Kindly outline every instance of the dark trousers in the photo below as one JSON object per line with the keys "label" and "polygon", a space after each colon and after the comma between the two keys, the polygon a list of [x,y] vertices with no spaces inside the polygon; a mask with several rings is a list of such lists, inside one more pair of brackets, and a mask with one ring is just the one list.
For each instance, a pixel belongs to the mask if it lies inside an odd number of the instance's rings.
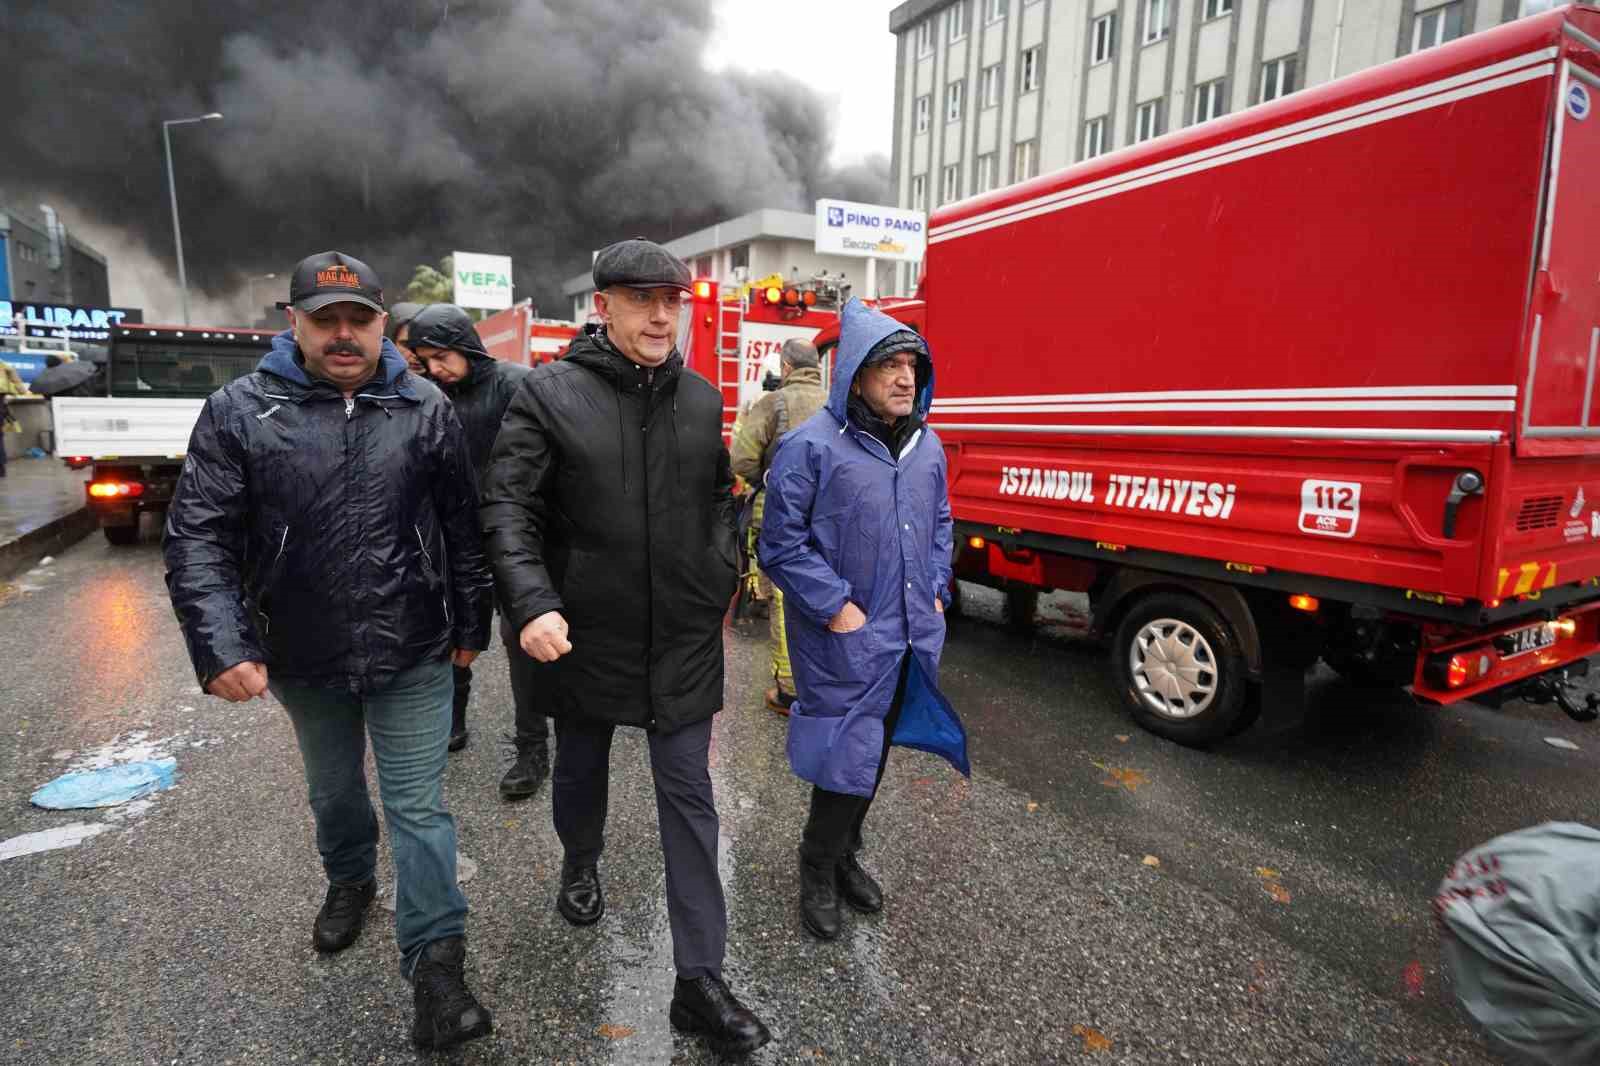
{"label": "dark trousers", "polygon": [[[719,824],[707,765],[712,724],[708,719],[669,734],[647,734],[666,876],[668,910],[677,974],[681,977],[720,976],[726,941],[726,907],[717,862]],[[552,785],[553,821],[569,864],[596,865],[603,849],[609,786],[609,757],[615,726],[578,719],[557,718],[555,728],[557,746]]]}
{"label": "dark trousers", "polygon": [[[500,632],[509,662],[509,672],[515,707],[515,730],[518,738],[539,745],[548,745],[549,727],[547,717],[537,708],[535,671],[537,663],[521,649],[517,634],[501,617]],[[453,729],[464,727],[467,707],[470,700],[473,672],[471,667],[453,666]]]}
{"label": "dark trousers", "polygon": [[883,747],[871,795],[864,797],[813,787],[807,821],[802,834],[801,852],[806,862],[816,866],[835,865],[845,854],[861,850],[862,845],[861,828],[884,774],[892,737],[902,709],[910,661],[908,654],[902,659],[897,686],[884,726]]}

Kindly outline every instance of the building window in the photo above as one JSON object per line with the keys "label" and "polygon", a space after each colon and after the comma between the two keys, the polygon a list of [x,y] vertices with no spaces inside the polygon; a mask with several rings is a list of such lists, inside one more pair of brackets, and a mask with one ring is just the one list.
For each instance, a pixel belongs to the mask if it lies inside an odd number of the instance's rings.
{"label": "building window", "polygon": [[1036,176],[1038,171],[1038,156],[1036,139],[1017,143],[1014,148],[1013,165],[1013,181],[1022,181]]}
{"label": "building window", "polygon": [[1001,68],[999,63],[982,69],[980,80],[980,107],[985,109],[997,106],[1000,102],[1000,78]]}
{"label": "building window", "polygon": [[1099,64],[1110,60],[1113,54],[1114,42],[1115,13],[1105,15],[1094,20],[1091,30],[1091,64]]}
{"label": "building window", "polygon": [[986,0],[986,21],[993,22],[1002,19],[1007,15],[1007,0]]}
{"label": "building window", "polygon": [[1138,143],[1151,139],[1161,133],[1161,100],[1155,100],[1137,106],[1136,116],[1134,142]]}
{"label": "building window", "polygon": [[953,202],[959,197],[959,164],[952,164],[944,167],[942,174],[941,204]]}
{"label": "building window", "polygon": [[1208,20],[1218,18],[1230,14],[1233,9],[1233,0],[1204,0],[1204,18]]}
{"label": "building window", "polygon": [[975,179],[976,186],[975,191],[981,193],[995,189],[999,185],[997,152],[978,155]]}
{"label": "building window", "polygon": [[1196,87],[1194,121],[1200,123],[1219,117],[1226,113],[1225,94],[1225,79],[1218,79]]}
{"label": "building window", "polygon": [[931,100],[929,95],[925,94],[916,98],[915,111],[915,127],[917,133],[927,133],[930,122]]}
{"label": "building window", "polygon": [[732,248],[729,253],[730,259],[729,263],[730,269],[735,271],[743,269],[747,270],[749,266],[749,254],[750,250],[748,244],[741,244]]}
{"label": "building window", "polygon": [[695,262],[695,272],[697,276],[704,277],[710,277],[713,272],[713,260],[711,256],[703,256],[697,258]]}
{"label": "building window", "polygon": [[961,120],[964,100],[964,81],[956,81],[948,84],[946,94],[946,122],[955,122]]}
{"label": "building window", "polygon": [[967,9],[965,1],[954,5],[950,8],[947,15],[948,39],[951,43],[961,40],[967,35],[965,15]]}
{"label": "building window", "polygon": [[910,207],[916,210],[927,211],[927,186],[926,175],[920,174],[913,176],[911,182],[911,202]]}
{"label": "building window", "polygon": [[932,18],[928,18],[918,23],[916,31],[916,51],[919,56],[927,56],[933,52],[934,42],[934,24]]}
{"label": "building window", "polygon": [[1143,38],[1143,43],[1148,44],[1156,42],[1164,38],[1168,33],[1169,0],[1144,0],[1145,20]]}
{"label": "building window", "polygon": [[1102,154],[1106,149],[1106,139],[1107,119],[1103,115],[1086,121],[1084,125],[1082,149],[1082,159],[1090,159]]}
{"label": "building window", "polygon": [[1021,57],[1020,80],[1019,92],[1023,94],[1035,91],[1039,88],[1040,76],[1040,48],[1036,46],[1023,52]]}
{"label": "building window", "polygon": [[1263,103],[1294,92],[1295,88],[1297,57],[1292,55],[1263,63],[1260,98]]}
{"label": "building window", "polygon": [[1463,5],[1459,2],[1447,4],[1415,15],[1412,48],[1413,53],[1461,37],[1463,22]]}

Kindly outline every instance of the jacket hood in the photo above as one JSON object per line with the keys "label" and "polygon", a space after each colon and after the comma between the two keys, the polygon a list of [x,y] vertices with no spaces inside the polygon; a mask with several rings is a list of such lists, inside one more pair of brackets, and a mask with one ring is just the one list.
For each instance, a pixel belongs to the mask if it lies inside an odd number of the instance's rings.
{"label": "jacket hood", "polygon": [[[911,330],[910,326],[867,306],[858,298],[852,298],[845,306],[841,314],[840,340],[832,372],[827,409],[842,425],[848,424],[848,404],[851,386],[858,372],[873,348],[893,334]],[[924,342],[918,351],[918,379],[920,386],[913,409],[913,417],[925,421],[932,401],[934,386],[933,366],[927,346]]]}
{"label": "jacket hood", "polygon": [[[286,330],[275,335],[270,349],[258,365],[257,369],[309,389],[316,387],[318,383],[308,375],[300,358],[297,344],[291,330]],[[391,341],[386,338],[382,341],[379,365],[373,380],[383,385],[394,387],[404,395],[412,396],[406,384],[400,380],[408,371],[406,361]],[[328,387],[333,387],[330,383],[322,382]]]}
{"label": "jacket hood", "polygon": [[495,361],[488,352],[470,316],[457,305],[438,303],[422,307],[409,322],[408,346],[414,351],[421,347],[457,351],[468,361],[468,374],[463,380],[450,386],[442,386],[450,395],[465,385],[479,383]]}

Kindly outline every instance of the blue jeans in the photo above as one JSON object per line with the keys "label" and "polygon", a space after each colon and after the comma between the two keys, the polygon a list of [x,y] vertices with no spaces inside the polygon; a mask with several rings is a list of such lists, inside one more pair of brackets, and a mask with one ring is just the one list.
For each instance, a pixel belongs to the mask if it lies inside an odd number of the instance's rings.
{"label": "blue jeans", "polygon": [[370,799],[364,769],[366,736],[371,736],[384,812],[392,846],[396,884],[396,931],[403,972],[409,975],[421,950],[431,941],[464,935],[467,903],[457,883],[457,846],[455,825],[444,805],[442,781],[451,721],[453,682],[449,660],[436,660],[400,673],[383,689],[360,696],[343,690],[270,683],[272,693],[288,711],[301,750],[319,850],[329,882],[338,885],[360,885],[374,876],[379,829]]}

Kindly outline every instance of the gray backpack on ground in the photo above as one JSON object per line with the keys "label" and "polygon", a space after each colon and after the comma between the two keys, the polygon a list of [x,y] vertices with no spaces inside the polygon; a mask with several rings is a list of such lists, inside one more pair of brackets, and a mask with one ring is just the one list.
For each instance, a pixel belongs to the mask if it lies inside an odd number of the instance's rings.
{"label": "gray backpack on ground", "polygon": [[1576,823],[1552,822],[1500,836],[1466,853],[1448,872],[1433,903],[1443,936],[1443,954],[1454,979],[1456,995],[1467,1012],[1523,1061],[1551,1066],[1592,1066],[1600,1062],[1600,830]]}

